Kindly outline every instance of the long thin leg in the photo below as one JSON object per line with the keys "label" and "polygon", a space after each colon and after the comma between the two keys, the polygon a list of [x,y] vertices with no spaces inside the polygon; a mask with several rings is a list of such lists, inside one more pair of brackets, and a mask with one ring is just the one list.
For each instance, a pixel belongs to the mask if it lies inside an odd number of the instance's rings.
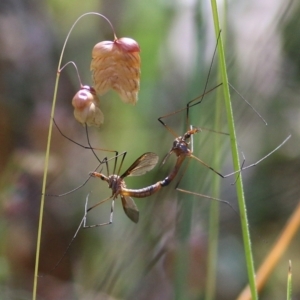
{"label": "long thin leg", "polygon": [[[86,226],[86,217],[88,212],[94,208],[107,201],[112,198],[112,196],[105,199],[96,204],[88,209],[87,210],[87,206],[89,195],[89,193],[86,198],[85,211],[84,217],[82,219],[74,235],[68,245],[62,256],[55,265],[50,271],[51,274],[58,266],[64,258],[68,252],[73,242],[77,236],[79,231],[82,228],[80,227],[86,228],[90,228],[98,226],[102,226],[101,225],[101,224],[98,225]],[[103,225],[107,225],[111,224],[112,223],[113,205],[112,203],[112,206],[110,218],[110,223],[109,222],[102,224]],[[42,277],[44,276],[39,276]]]}
{"label": "long thin leg", "polygon": [[251,107],[252,109],[265,124],[266,125],[268,125],[266,121],[256,109],[249,103],[246,99],[232,84],[228,82],[229,86],[244,100],[247,104],[247,105]]}
{"label": "long thin leg", "polygon": [[[45,196],[54,197],[62,197],[72,193],[78,190],[84,186],[85,186],[88,181],[90,180],[91,176],[89,176],[82,184],[75,188],[67,192],[60,194],[50,194],[46,193]],[[97,168],[98,170],[99,165]]]}
{"label": "long thin leg", "polygon": [[[206,81],[204,90],[203,95],[198,102],[194,103],[193,102],[198,99],[197,98],[192,100],[188,102],[187,107],[187,122],[188,122],[188,118],[189,108],[198,104],[201,103],[204,97],[208,83],[208,82],[212,68],[212,66],[216,52],[221,31],[220,31],[218,36],[216,45],[215,47],[208,74]],[[266,121],[256,109],[235,89],[233,85],[228,82],[229,86],[245,101],[264,123],[267,125],[267,123]],[[190,123],[186,123],[188,124]],[[199,97],[198,98],[199,100]],[[194,104],[191,104],[192,103]]]}
{"label": "long thin leg", "polygon": [[[223,178],[225,178],[229,175],[225,176],[223,175],[214,169],[203,161],[197,157],[193,155],[190,155],[190,157],[196,160],[209,169],[218,175]],[[238,172],[240,171],[238,171],[236,172],[235,172],[231,174],[230,175],[234,174]]]}
{"label": "long thin leg", "polygon": [[230,135],[229,133],[215,130],[204,127],[198,127],[191,125],[192,129],[198,128],[200,132],[202,131],[206,131],[219,134],[228,136]]}
{"label": "long thin leg", "polygon": [[225,178],[230,176],[239,172],[255,166],[257,165],[268,157],[275,152],[285,144],[291,137],[291,135],[289,135],[284,141],[273,150],[266,155],[262,158],[258,160],[258,161],[247,166],[242,168],[238,171],[233,172],[224,176]]}
{"label": "long thin leg", "polygon": [[84,222],[84,218],[83,218],[80,223],[74,235],[68,245],[66,249],[61,257],[55,265],[50,271],[51,274],[58,266],[64,258],[68,252],[79,231],[82,226]]}
{"label": "long thin leg", "polygon": [[[67,192],[60,194],[50,194],[46,193],[45,196],[54,197],[62,197],[72,193],[78,190],[84,186],[85,186],[88,181],[89,181],[91,177],[90,174],[87,178],[82,184],[75,188]],[[102,162],[95,168],[94,172],[96,172],[99,168],[101,166]],[[103,160],[109,161],[106,158]]]}
{"label": "long thin leg", "polygon": [[[50,194],[46,193],[45,196],[54,197],[62,197],[72,193],[78,190],[87,184],[88,180],[89,181],[91,177],[90,174],[85,181],[82,184],[75,188],[67,192],[59,194]],[[106,174],[109,174],[108,166],[108,162],[114,159],[115,161],[116,157],[114,157],[108,159],[105,157],[102,162],[98,164],[98,166],[94,169],[93,173],[94,171],[95,173],[104,162],[106,164],[108,173]],[[117,157],[122,156],[122,163],[127,153],[125,150],[125,152],[118,154],[118,156]]]}
{"label": "long thin leg", "polygon": [[88,198],[87,196],[85,207],[85,214],[83,220],[83,227],[84,229],[97,227],[104,226],[112,224],[113,220],[114,204],[115,199],[112,200],[111,210],[109,222],[98,224],[90,225],[86,225],[86,219],[87,213],[93,209],[94,208],[98,206],[106,201],[110,200],[113,196],[110,197],[105,199],[96,204],[88,209],[87,210]]}
{"label": "long thin leg", "polygon": [[61,135],[68,140],[73,143],[85,149],[87,149],[91,150],[96,158],[99,162],[100,163],[102,162],[94,151],[94,150],[108,152],[114,152],[116,157],[117,155],[118,157],[118,151],[114,150],[107,149],[101,148],[96,148],[91,146],[89,138],[87,125],[85,124],[86,135],[87,137],[88,146],[85,146],[75,141],[64,134],[59,127],[54,118],[53,119],[54,124]]}
{"label": "long thin leg", "polygon": [[[87,140],[89,147],[92,152],[98,161],[101,163],[101,161],[98,157],[94,150],[95,148],[92,147],[90,141],[89,137],[88,128],[87,124],[85,122],[85,128]],[[114,150],[102,149],[98,148],[97,150],[99,150],[107,152],[113,152],[115,153],[115,157],[117,161],[118,154],[118,151]]]}
{"label": "long thin leg", "polygon": [[[199,96],[195,98],[188,102],[185,108],[178,110],[158,118],[158,120],[162,125],[166,127],[166,129],[175,137],[179,136],[170,128],[170,127],[166,125],[167,124],[161,120],[165,118],[176,114],[182,111],[186,110],[186,117],[187,127],[189,127],[189,109],[194,106],[202,102],[204,96],[217,88],[223,84],[221,83],[219,84],[213,88],[207,91],[208,82],[209,80],[213,64],[216,53],[218,43],[221,32],[220,30],[217,40],[217,41],[212,58],[205,84],[204,89],[202,95]],[[198,102],[194,103],[196,100],[200,100]]]}
{"label": "long thin leg", "polygon": [[175,189],[181,192],[182,192],[198,196],[204,198],[216,201],[223,203],[224,203],[229,206],[234,210],[237,215],[239,215],[235,208],[231,205],[228,201],[213,197],[202,194],[197,193],[190,191],[179,188],[178,187],[183,177],[184,176],[189,164],[191,160],[190,158],[188,161],[188,162],[185,167],[180,178],[175,187]]}
{"label": "long thin leg", "polygon": [[[118,167],[118,171],[117,175],[121,174],[120,173],[121,168],[123,164],[125,158],[127,154],[127,151],[123,152],[119,154],[115,157],[114,156],[115,161],[114,165],[113,172],[112,174],[116,174],[116,170],[117,162],[118,157],[122,156],[121,162],[119,168]],[[110,175],[109,169],[108,162],[109,161],[114,158],[109,159],[105,158],[102,162],[106,164],[107,175]]]}
{"label": "long thin leg", "polygon": [[[183,108],[167,114],[162,116],[158,118],[158,121],[171,133],[174,137],[178,137],[178,134],[169,127],[162,119],[169,117],[173,115],[175,115],[180,112],[185,111],[187,110],[187,106]],[[200,98],[204,98],[203,97],[219,87],[220,86],[223,84],[221,83],[211,89],[207,91],[203,94],[197,97],[190,101],[191,102],[192,102]],[[193,107],[195,105],[199,103],[197,103],[189,106],[189,107]]]}
{"label": "long thin leg", "polygon": [[231,210],[232,208],[233,210],[239,217],[239,215],[237,211],[228,201],[213,197],[202,194],[197,193],[190,191],[179,188],[176,188],[177,191],[178,189],[178,191],[193,195],[197,196],[211,200],[217,201],[225,204],[229,206],[230,206]]}
{"label": "long thin leg", "polygon": [[191,105],[195,100],[192,100],[188,102],[186,107],[187,113],[187,125],[189,125],[189,109],[190,107],[201,103],[204,97],[208,84],[209,79],[211,72],[214,60],[216,53],[219,40],[221,34],[221,30],[218,35],[217,41],[213,54],[211,62],[209,69],[208,75],[207,75],[205,84],[203,93],[202,93],[203,95],[198,102],[194,103],[195,104]]}
{"label": "long thin leg", "polygon": [[[193,155],[191,155],[187,158],[191,158],[195,159],[208,168],[223,178],[225,178],[237,173],[239,173],[244,170],[256,165],[265,159],[277,150],[283,145],[284,145],[291,136],[290,134],[279,146],[278,146],[264,157],[259,160],[255,163],[245,167],[243,167],[245,161],[244,160],[240,170],[236,171],[226,175],[225,176],[218,172],[208,165],[198,158]],[[220,201],[221,202],[227,203],[230,207],[234,209],[231,204],[227,201],[219,199],[204,195],[185,190],[181,189],[178,188],[179,185],[187,169],[189,162],[190,164],[190,159],[185,167],[185,168],[175,188],[180,191],[207,198]]]}
{"label": "long thin leg", "polygon": [[124,161],[125,159],[125,155],[126,157],[127,152],[125,152],[122,158],[121,162],[119,166],[118,171],[119,172],[115,173],[116,165],[115,163],[114,172],[113,174],[115,174],[119,175]]}
{"label": "long thin leg", "polygon": [[290,139],[291,135],[289,135],[284,141],[273,150],[267,154],[267,155],[260,159],[256,162],[244,167],[237,171],[235,171],[226,175],[223,175],[204,162],[200,159],[193,155],[190,155],[190,157],[195,159],[201,163],[203,165],[217,174],[221,177],[224,178],[230,177],[231,176],[242,171],[255,166],[261,162],[272,154],[280,148]]}

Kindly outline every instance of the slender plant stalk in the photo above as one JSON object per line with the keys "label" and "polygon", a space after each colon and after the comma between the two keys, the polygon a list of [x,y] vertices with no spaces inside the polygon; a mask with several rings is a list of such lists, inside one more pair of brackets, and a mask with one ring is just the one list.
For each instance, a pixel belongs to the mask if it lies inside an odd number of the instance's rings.
{"label": "slender plant stalk", "polygon": [[[207,275],[205,298],[207,300],[211,300],[215,298],[216,284],[216,273],[218,254],[218,248],[219,226],[219,202],[213,200],[210,207],[209,226],[208,256]],[[217,95],[216,107],[215,130],[219,130],[220,126],[221,115],[220,102],[221,98]],[[213,176],[213,197],[219,198],[220,190],[220,181],[221,179],[217,176]],[[215,135],[214,149],[221,149],[220,139],[220,135]],[[214,165],[218,170],[221,163],[219,155],[214,155]],[[218,89],[218,94],[222,90]]]}
{"label": "slender plant stalk", "polygon": [[37,239],[36,253],[35,266],[34,278],[33,289],[33,298],[31,299],[35,300],[36,298],[37,288],[39,259],[41,239],[42,225],[43,218],[44,204],[46,185],[48,168],[49,162],[50,149],[52,132],[53,125],[53,121],[55,106],[56,99],[57,95],[58,85],[60,73],[58,72],[57,74],[55,86],[54,91],[53,101],[52,105],[50,122],[48,134],[47,145],[45,158],[44,173],[43,175],[42,192],[40,209],[39,220]]}
{"label": "slender plant stalk", "polygon": [[289,262],[288,276],[287,283],[287,300],[291,300],[292,298],[292,264],[290,260]]}
{"label": "slender plant stalk", "polygon": [[[209,227],[208,255],[207,278],[205,296],[205,300],[211,300],[215,299],[216,287],[216,279],[218,255],[219,221],[219,202],[213,201],[210,208]],[[222,90],[218,88],[217,93],[217,97],[215,109],[215,122],[214,129],[217,131],[221,131],[222,107],[221,101],[222,99]],[[213,196],[219,199],[220,195],[220,184],[221,178],[218,176],[213,176]],[[221,155],[216,154],[214,157],[214,165],[216,169],[221,169]],[[221,149],[220,135],[215,135],[214,149]],[[224,9],[223,16],[224,14],[223,24],[226,24],[226,9]],[[224,29],[222,32],[225,41],[226,39],[226,33]],[[219,68],[218,77],[220,83],[221,77],[220,70]]]}
{"label": "slender plant stalk", "polygon": [[40,249],[42,228],[44,205],[44,203],[46,186],[48,169],[50,152],[52,132],[53,126],[53,121],[57,96],[58,87],[61,69],[61,65],[64,52],[67,42],[71,33],[73,29],[80,19],[88,15],[95,15],[99,16],[103,18],[108,22],[112,29],[115,40],[116,38],[114,29],[111,23],[104,15],[97,13],[93,12],[89,12],[82,15],[75,21],[70,30],[65,40],[60,57],[58,65],[57,73],[52,104],[50,119],[46,150],[44,170],[42,188],[42,192],[40,210],[38,227],[37,240],[36,253],[35,266],[33,288],[33,295],[32,299],[36,300],[37,290],[38,275],[39,263]]}
{"label": "slender plant stalk", "polygon": [[[242,174],[240,173],[237,177],[236,188],[238,199],[242,230],[245,254],[246,261],[248,274],[248,278],[251,291],[252,299],[255,300],[258,298],[255,283],[255,273],[252,253],[251,248],[251,244],[247,216],[244,194],[242,180]],[[221,75],[222,75],[223,88],[226,108],[228,125],[229,129],[231,145],[231,149],[234,167],[235,171],[240,170],[240,166],[237,143],[235,129],[234,121],[229,90],[228,80],[227,75],[225,57],[223,45],[222,34],[221,34],[219,39],[218,46],[218,52]],[[211,0],[211,4],[212,8],[216,36],[219,36],[220,29],[218,11],[216,0]]]}
{"label": "slender plant stalk", "polygon": [[[285,252],[292,240],[299,230],[300,224],[300,202],[297,207],[288,221],[282,232],[266,258],[259,268],[257,272],[256,281],[256,285],[259,292],[265,284],[266,281],[277,264],[279,260]],[[248,285],[240,294],[237,300],[250,300],[251,297]]]}

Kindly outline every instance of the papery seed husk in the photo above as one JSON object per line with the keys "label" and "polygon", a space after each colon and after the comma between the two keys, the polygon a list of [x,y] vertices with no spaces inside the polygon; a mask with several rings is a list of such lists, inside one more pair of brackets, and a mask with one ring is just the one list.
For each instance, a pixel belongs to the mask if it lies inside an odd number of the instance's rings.
{"label": "papery seed husk", "polygon": [[96,92],[100,95],[106,93],[109,89],[113,89],[118,92],[122,100],[126,103],[136,104],[138,98],[138,94],[140,83],[140,54],[139,56],[140,48],[135,40],[128,38],[121,38],[114,41],[104,41],[96,44],[92,52],[92,57],[91,68]]}
{"label": "papery seed husk", "polygon": [[93,87],[83,86],[75,95],[72,100],[72,104],[74,107],[74,116],[77,121],[83,125],[86,123],[88,126],[92,126],[99,127],[104,121],[104,116],[102,112],[99,107],[100,102]]}

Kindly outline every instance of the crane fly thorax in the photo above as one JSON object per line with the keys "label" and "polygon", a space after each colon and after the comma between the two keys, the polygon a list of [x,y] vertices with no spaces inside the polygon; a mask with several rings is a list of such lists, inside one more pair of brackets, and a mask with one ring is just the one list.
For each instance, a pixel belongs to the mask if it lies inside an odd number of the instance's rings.
{"label": "crane fly thorax", "polygon": [[178,158],[181,155],[189,155],[191,152],[189,148],[189,144],[185,139],[185,134],[183,137],[179,137],[174,140],[172,149],[171,150],[172,153],[173,151]]}
{"label": "crane fly thorax", "polygon": [[111,190],[116,190],[119,184],[120,179],[121,181],[120,176],[113,174],[115,175],[110,175],[109,177],[108,184],[109,188],[113,189]]}
{"label": "crane fly thorax", "polygon": [[114,174],[109,176],[109,180],[108,182],[109,188],[111,188],[113,193],[115,196],[116,197],[121,193],[122,189],[122,188],[126,188],[126,186],[124,180],[119,176]]}

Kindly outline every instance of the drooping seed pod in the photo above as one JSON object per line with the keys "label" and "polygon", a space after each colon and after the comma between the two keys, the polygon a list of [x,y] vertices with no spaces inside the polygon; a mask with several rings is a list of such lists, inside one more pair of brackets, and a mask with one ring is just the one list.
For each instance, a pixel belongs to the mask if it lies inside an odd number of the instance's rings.
{"label": "drooping seed pod", "polygon": [[134,40],[130,38],[123,38],[117,39],[117,38],[113,41],[104,41],[95,45],[92,52],[92,60],[90,68],[91,70],[95,88],[97,94],[102,95],[110,89],[116,90],[120,96],[122,100],[126,103],[136,104],[138,98],[138,94],[140,83],[140,54],[139,56],[140,49],[138,43]]}
{"label": "drooping seed pod", "polygon": [[94,88],[89,86],[82,86],[80,90],[76,93],[72,100],[72,104],[74,107],[74,113],[75,119],[79,122],[84,125],[85,123],[89,126],[93,126],[98,127],[104,122],[104,116],[102,112],[99,107],[100,102],[97,96]]}

